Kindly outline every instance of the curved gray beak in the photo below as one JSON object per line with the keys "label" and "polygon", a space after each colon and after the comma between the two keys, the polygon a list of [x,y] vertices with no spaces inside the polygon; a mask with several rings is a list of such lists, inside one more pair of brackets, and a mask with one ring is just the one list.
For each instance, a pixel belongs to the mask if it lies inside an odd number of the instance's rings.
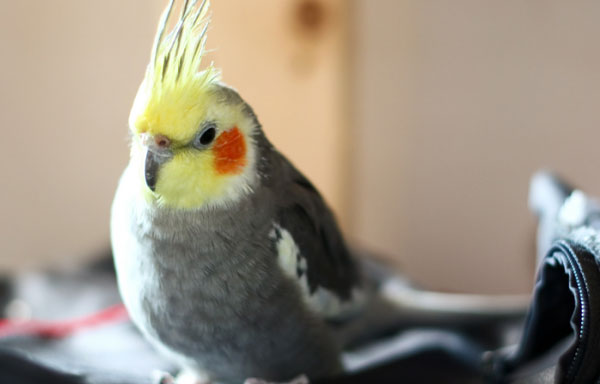
{"label": "curved gray beak", "polygon": [[148,148],[147,151],[145,161],[145,181],[147,185],[150,190],[155,191],[158,173],[160,166],[172,158],[173,154],[171,150],[165,149],[160,149]]}

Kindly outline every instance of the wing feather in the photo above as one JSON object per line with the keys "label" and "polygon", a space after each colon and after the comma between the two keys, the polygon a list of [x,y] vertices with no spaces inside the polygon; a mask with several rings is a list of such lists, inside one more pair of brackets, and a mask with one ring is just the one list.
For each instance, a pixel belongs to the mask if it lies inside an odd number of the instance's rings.
{"label": "wing feather", "polygon": [[306,300],[313,309],[327,319],[339,319],[355,312],[362,305],[361,282],[358,268],[345,242],[332,213],[314,186],[284,158],[281,159],[284,165],[282,183],[278,186],[283,190],[278,202],[277,216],[272,233],[278,251],[280,264],[286,273],[299,284]]}

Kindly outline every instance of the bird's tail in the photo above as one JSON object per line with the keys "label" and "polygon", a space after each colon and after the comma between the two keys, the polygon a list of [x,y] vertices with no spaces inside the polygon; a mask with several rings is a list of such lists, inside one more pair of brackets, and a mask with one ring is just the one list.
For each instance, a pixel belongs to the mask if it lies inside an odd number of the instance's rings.
{"label": "bird's tail", "polygon": [[344,346],[351,348],[362,346],[381,337],[404,330],[417,328],[446,329],[469,333],[480,333],[493,345],[507,324],[512,324],[523,319],[529,306],[530,294],[514,295],[488,295],[436,292],[422,289],[415,286],[406,279],[370,258],[362,254],[363,268],[369,290],[367,303],[361,315],[339,328]]}

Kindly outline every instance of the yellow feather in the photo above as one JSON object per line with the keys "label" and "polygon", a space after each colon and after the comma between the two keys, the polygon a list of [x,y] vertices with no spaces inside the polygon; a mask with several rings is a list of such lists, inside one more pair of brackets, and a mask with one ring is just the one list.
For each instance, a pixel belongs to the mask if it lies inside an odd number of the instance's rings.
{"label": "yellow feather", "polygon": [[[160,204],[168,206],[176,206],[180,208],[194,208],[205,204],[207,198],[222,195],[225,184],[225,179],[217,176],[212,165],[214,160],[212,152],[208,151],[202,152],[190,150],[180,152],[160,170],[169,177],[159,178],[157,188],[161,193],[159,200]],[[190,191],[196,191],[196,193],[190,193]]]}
{"label": "yellow feather", "polygon": [[[200,151],[189,145],[198,132],[202,121],[218,121],[223,130],[237,126],[250,144],[254,125],[252,119],[247,119],[242,106],[222,106],[214,96],[213,87],[220,82],[220,72],[211,65],[199,72],[201,61],[205,52],[206,32],[209,24],[208,11],[209,1],[185,0],[180,9],[180,14],[171,29],[167,28],[173,13],[176,0],[171,0],[159,22],[151,57],[145,76],[134,101],[129,120],[130,129],[134,132],[131,153],[131,162],[135,165],[143,198],[149,203],[181,209],[193,209],[205,206],[222,206],[235,201],[250,191],[256,177],[254,170],[255,155],[253,145],[247,145],[247,166],[241,174],[229,175],[216,172],[214,154],[211,149]],[[153,136],[161,133],[170,139],[173,157],[160,167],[154,192],[147,187],[144,180],[144,161],[146,149],[139,138],[144,133]]]}
{"label": "yellow feather", "polygon": [[182,145],[191,139],[197,131],[197,122],[207,102],[211,85],[220,80],[220,73],[211,65],[199,72],[199,68],[205,51],[206,34],[209,23],[208,13],[209,1],[186,0],[181,8],[180,16],[170,31],[166,34],[166,29],[172,14],[175,1],[171,0],[160,20],[149,65],[144,79],[136,97],[130,116],[130,127],[136,133],[162,134],[168,136],[176,144]]}

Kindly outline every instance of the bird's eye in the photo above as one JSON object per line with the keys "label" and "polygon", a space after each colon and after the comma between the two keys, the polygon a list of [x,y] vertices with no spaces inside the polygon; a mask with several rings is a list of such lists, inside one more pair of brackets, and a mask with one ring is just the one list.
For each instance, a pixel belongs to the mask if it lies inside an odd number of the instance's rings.
{"label": "bird's eye", "polygon": [[200,149],[204,148],[210,144],[215,139],[216,133],[216,125],[213,123],[208,123],[205,127],[197,136],[193,143],[195,147]]}

